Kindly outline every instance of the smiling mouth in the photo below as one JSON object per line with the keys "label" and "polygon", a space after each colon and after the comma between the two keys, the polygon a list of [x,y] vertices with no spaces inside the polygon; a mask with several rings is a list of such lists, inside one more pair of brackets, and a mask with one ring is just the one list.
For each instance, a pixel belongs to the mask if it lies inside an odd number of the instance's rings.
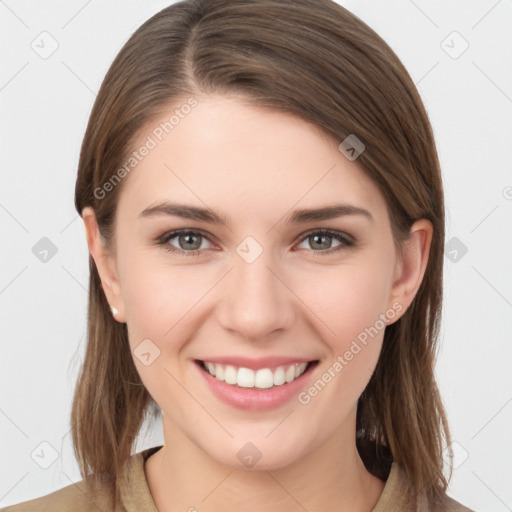
{"label": "smiling mouth", "polygon": [[196,360],[196,364],[204,371],[216,379],[232,386],[240,388],[269,389],[282,386],[292,382],[311,370],[319,361],[317,360],[306,362],[288,364],[254,370],[246,367],[238,367],[233,365],[214,363],[206,361]]}

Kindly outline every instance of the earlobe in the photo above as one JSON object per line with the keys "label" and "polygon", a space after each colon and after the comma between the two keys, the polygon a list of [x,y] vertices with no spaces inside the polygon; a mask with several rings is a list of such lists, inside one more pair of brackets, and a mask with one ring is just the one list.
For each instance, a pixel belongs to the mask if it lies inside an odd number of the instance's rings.
{"label": "earlobe", "polygon": [[403,314],[412,302],[421,284],[427,267],[429,256],[433,232],[433,227],[430,221],[426,219],[420,219],[412,225],[409,238],[403,242],[403,247],[402,256],[397,263],[395,278],[392,287],[390,299],[390,304],[397,302],[401,303]]}
{"label": "earlobe", "polygon": [[113,317],[120,322],[125,322],[124,317],[124,305],[119,282],[112,253],[104,245],[99,230],[94,210],[90,207],[85,207],[82,211],[82,218],[86,234],[86,239],[90,254],[94,261],[99,274],[103,290],[110,306]]}

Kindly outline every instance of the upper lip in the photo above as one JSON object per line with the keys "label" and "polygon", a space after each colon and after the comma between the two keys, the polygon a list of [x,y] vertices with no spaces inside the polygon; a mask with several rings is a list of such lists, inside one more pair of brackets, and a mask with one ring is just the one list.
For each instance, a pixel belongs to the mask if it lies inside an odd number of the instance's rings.
{"label": "upper lip", "polygon": [[316,360],[309,358],[292,357],[282,356],[271,356],[260,358],[254,358],[230,356],[224,357],[214,357],[201,359],[200,361],[218,364],[231,365],[237,367],[243,367],[255,370],[262,368],[270,368],[279,366],[283,366],[295,363],[307,363]]}

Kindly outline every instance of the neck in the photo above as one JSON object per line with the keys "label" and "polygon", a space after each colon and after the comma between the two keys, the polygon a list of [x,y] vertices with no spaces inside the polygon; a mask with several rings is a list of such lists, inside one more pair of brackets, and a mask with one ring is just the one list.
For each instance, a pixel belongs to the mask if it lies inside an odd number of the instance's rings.
{"label": "neck", "polygon": [[249,512],[267,512],[284,506],[288,510],[336,510],[342,512],[371,512],[378,500],[385,484],[366,470],[356,448],[354,429],[344,429],[337,432],[322,445],[316,448],[300,459],[284,467],[265,470],[251,469],[236,469],[218,462],[188,438],[164,416],[164,446],[147,460],[145,468],[149,488],[159,512],[191,511],[212,512],[228,512],[242,510]]}

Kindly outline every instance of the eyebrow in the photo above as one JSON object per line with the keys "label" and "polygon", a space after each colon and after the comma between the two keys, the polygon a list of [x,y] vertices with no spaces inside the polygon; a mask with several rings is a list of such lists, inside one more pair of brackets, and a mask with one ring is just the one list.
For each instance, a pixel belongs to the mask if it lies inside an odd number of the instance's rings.
{"label": "eyebrow", "polygon": [[[192,220],[201,221],[213,224],[221,224],[227,227],[229,223],[227,217],[209,208],[196,207],[194,206],[167,202],[163,202],[153,206],[148,207],[139,214],[139,217],[144,218],[161,215],[174,216]],[[372,222],[375,220],[369,211],[363,208],[347,204],[335,204],[323,207],[307,209],[299,209],[286,216],[285,223],[296,224],[307,223],[312,221],[327,220],[345,216],[360,215],[365,217]]]}

